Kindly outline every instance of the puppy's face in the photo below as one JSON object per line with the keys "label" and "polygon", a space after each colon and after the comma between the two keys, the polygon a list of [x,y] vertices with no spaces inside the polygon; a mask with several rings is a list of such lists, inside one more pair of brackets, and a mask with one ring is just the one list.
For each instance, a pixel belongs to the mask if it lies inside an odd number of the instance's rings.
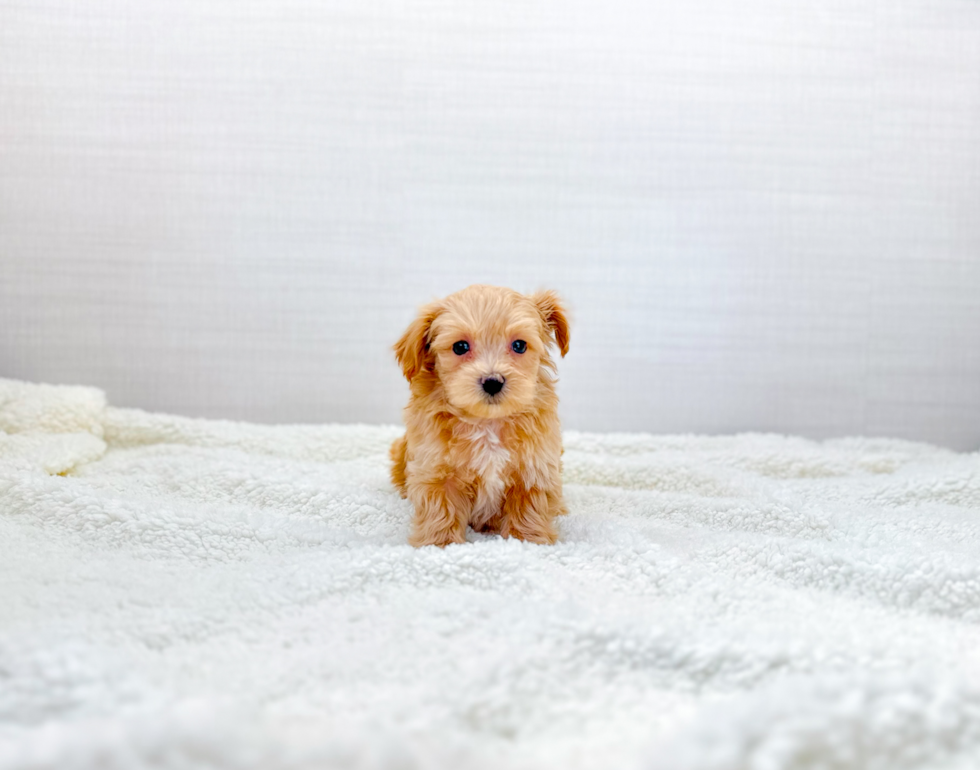
{"label": "puppy's face", "polygon": [[567,351],[568,341],[567,319],[556,296],[551,291],[525,296],[511,290],[486,286],[472,286],[427,307],[394,348],[410,382],[420,375],[436,379],[442,387],[447,401],[458,412],[473,418],[497,419],[533,409],[541,367],[554,367],[548,352],[549,345],[557,343],[563,356]]}
{"label": "puppy's face", "polygon": [[549,342],[541,316],[531,302],[518,295],[479,292],[450,298],[431,326],[429,349],[435,360],[435,368],[450,405],[470,416],[480,418],[499,418],[530,409],[533,404],[541,362]]}

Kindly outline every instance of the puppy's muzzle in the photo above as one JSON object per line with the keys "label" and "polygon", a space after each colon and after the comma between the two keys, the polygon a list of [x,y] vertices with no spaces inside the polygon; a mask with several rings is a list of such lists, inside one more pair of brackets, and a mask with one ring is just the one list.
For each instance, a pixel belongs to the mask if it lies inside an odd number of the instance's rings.
{"label": "puppy's muzzle", "polygon": [[485,392],[492,397],[498,394],[503,389],[505,382],[505,378],[499,375],[492,375],[482,379],[482,387]]}

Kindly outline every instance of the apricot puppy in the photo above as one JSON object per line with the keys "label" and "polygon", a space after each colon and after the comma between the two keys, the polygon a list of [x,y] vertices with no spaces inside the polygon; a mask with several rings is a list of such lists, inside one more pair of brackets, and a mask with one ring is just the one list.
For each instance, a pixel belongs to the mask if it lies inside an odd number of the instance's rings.
{"label": "apricot puppy", "polygon": [[467,524],[477,530],[539,543],[555,543],[554,517],[565,512],[561,482],[561,438],[555,389],[555,365],[549,349],[555,343],[563,357],[568,352],[569,334],[567,316],[555,292],[546,291],[527,296],[506,288],[474,285],[424,307],[393,348],[411,388],[411,396],[405,412],[406,433],[391,446],[393,484],[416,506],[409,543],[415,546],[464,543]]}

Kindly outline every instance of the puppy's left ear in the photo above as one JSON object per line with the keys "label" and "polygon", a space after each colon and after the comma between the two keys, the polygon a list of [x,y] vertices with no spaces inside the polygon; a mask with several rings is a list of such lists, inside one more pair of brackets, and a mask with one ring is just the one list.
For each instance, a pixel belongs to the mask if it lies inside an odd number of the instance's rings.
{"label": "puppy's left ear", "polygon": [[402,336],[394,346],[396,359],[401,366],[405,377],[410,382],[429,365],[432,355],[429,351],[429,334],[432,323],[441,310],[437,304],[433,303],[421,309],[417,318],[411,323]]}
{"label": "puppy's left ear", "polygon": [[546,290],[531,295],[531,299],[541,314],[548,329],[554,336],[562,357],[567,354],[569,347],[569,326],[567,313],[559,297],[554,291]]}

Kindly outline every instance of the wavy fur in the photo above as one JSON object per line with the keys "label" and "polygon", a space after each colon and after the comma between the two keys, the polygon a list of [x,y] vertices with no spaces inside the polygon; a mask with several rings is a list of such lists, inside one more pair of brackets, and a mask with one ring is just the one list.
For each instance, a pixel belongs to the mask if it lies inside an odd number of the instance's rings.
{"label": "wavy fur", "polygon": [[[416,546],[464,542],[467,527],[539,543],[555,543],[554,517],[565,512],[561,486],[561,438],[551,346],[557,345],[562,356],[569,350],[568,316],[555,292],[547,291],[528,296],[503,288],[477,284],[424,307],[393,348],[412,390],[405,414],[406,434],[391,445],[392,482],[416,506],[410,542]],[[481,387],[487,377],[503,378],[505,387],[493,397]],[[453,352],[453,343],[465,341],[470,349],[462,356]],[[519,355],[511,347],[517,338],[526,342],[527,351]]]}

